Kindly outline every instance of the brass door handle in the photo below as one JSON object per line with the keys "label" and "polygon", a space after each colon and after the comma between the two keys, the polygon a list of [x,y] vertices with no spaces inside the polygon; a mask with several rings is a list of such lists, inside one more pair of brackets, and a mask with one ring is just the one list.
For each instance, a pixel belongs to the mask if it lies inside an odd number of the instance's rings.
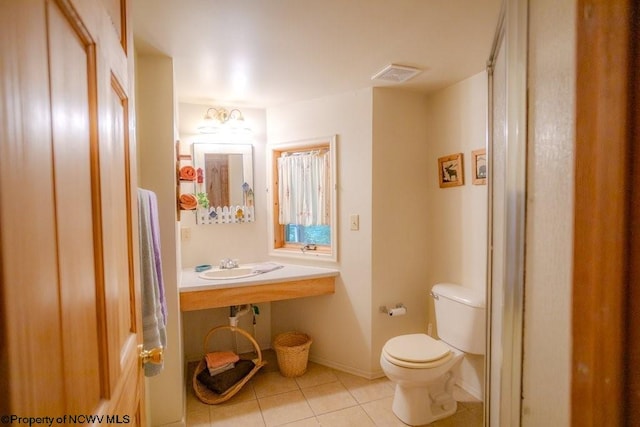
{"label": "brass door handle", "polygon": [[138,345],[139,353],[139,357],[143,365],[148,363],[159,364],[163,362],[163,347],[159,347],[153,348],[149,350],[144,350],[142,345]]}

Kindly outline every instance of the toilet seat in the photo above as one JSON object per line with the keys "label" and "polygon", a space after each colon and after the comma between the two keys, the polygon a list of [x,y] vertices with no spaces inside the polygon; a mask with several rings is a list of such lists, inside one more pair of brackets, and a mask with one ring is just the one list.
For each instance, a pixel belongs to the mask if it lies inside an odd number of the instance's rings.
{"label": "toilet seat", "polygon": [[409,334],[391,338],[384,346],[382,352],[385,358],[392,364],[403,367],[423,369],[437,367],[449,361],[453,356],[449,347],[440,341],[436,340],[425,334]]}

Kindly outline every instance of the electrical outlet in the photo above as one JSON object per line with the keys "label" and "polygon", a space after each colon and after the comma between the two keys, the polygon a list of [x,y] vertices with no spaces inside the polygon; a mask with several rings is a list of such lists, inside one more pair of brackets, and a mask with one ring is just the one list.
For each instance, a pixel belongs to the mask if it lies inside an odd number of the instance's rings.
{"label": "electrical outlet", "polygon": [[353,231],[358,231],[359,229],[359,215],[357,214],[354,214],[350,215],[350,229]]}
{"label": "electrical outlet", "polygon": [[191,238],[191,228],[189,227],[182,227],[181,230],[181,240],[184,242],[189,241]]}

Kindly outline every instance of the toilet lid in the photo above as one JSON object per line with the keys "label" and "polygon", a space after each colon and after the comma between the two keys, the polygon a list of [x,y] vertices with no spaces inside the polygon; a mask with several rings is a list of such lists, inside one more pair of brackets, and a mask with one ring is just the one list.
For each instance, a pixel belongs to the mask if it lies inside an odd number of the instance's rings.
{"label": "toilet lid", "polygon": [[387,354],[400,361],[415,363],[426,363],[436,361],[448,355],[451,351],[448,346],[441,342],[436,340],[425,334],[410,334],[395,337],[389,340],[384,346],[384,350]]}

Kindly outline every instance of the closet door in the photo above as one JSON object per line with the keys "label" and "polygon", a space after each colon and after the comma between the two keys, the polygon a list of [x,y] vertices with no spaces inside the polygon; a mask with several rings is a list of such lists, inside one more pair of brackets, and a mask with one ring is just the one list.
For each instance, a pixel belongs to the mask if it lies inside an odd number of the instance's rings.
{"label": "closet door", "polygon": [[111,423],[143,424],[140,399],[144,392],[137,345],[141,342],[139,288],[137,284],[135,194],[134,149],[131,137],[130,88],[133,76],[126,0],[83,1],[26,0],[0,2],[0,37],[3,57],[0,63],[0,118],[2,141],[0,145],[0,317],[2,321],[0,341],[7,344],[0,361],[0,395],[9,397],[0,401],[0,413],[26,417],[80,417],[63,423]]}

